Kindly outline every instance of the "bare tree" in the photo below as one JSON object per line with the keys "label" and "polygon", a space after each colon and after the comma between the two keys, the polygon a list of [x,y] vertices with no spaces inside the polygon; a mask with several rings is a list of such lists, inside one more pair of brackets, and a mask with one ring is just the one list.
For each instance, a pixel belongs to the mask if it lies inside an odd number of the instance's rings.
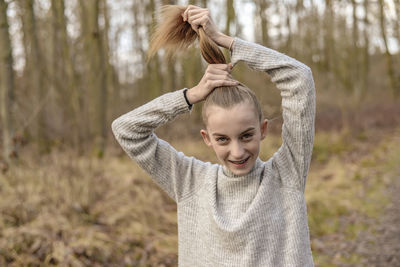
{"label": "bare tree", "polygon": [[362,90],[360,82],[360,75],[361,75],[359,67],[361,63],[360,59],[359,38],[359,23],[357,15],[357,10],[358,6],[356,0],[351,0],[352,10],[352,19],[353,23],[352,28],[352,40],[353,44],[352,51],[351,55],[352,55],[351,65],[352,65],[351,69],[353,78],[352,77],[353,83],[353,92],[356,99],[360,99]]}
{"label": "bare tree", "polygon": [[37,23],[34,10],[34,0],[18,0],[17,3],[19,5],[21,13],[20,15],[23,26],[25,58],[26,62],[25,73],[27,73],[29,78],[29,85],[34,93],[34,103],[33,107],[35,107],[37,111],[37,124],[31,125],[34,129],[35,137],[39,144],[46,146],[41,148],[47,151],[46,125],[44,107],[46,103],[42,101],[45,99],[46,88],[45,84],[46,70],[46,63],[39,45],[39,33],[37,27]]}
{"label": "bare tree", "polygon": [[[167,92],[171,91],[176,90],[178,85],[177,82],[176,76],[177,76],[175,65],[176,65],[176,59],[174,58],[167,58],[165,55],[163,59],[164,60],[164,64],[162,65],[166,66],[163,77],[164,83],[164,91]],[[172,4],[176,4],[176,1],[167,0],[163,0],[162,3],[163,5]]]}
{"label": "bare tree", "polygon": [[[103,49],[104,49],[105,60],[104,64],[106,65],[106,76],[108,92],[107,95],[112,96],[112,99],[109,99],[109,104],[107,105],[111,110],[114,107],[119,106],[120,98],[114,96],[119,96],[119,86],[120,88],[118,77],[116,71],[114,67],[111,63],[111,53],[109,33],[110,31],[110,23],[109,8],[106,0],[101,0],[101,12],[104,17],[104,28],[102,36],[103,38],[102,42],[104,43]],[[112,110],[107,114],[112,114],[114,110]]]}
{"label": "bare tree", "polygon": [[94,152],[97,157],[102,157],[104,153],[107,133],[107,122],[106,118],[107,102],[107,86],[106,63],[108,59],[104,53],[102,31],[99,26],[100,6],[100,0],[94,0],[86,1],[80,0],[80,5],[82,13],[81,19],[81,23],[83,27],[83,36],[85,44],[88,64],[85,72],[87,73],[89,90],[87,97],[88,112],[91,124],[89,130],[89,138],[94,141]]}
{"label": "bare tree", "polygon": [[65,14],[65,5],[64,0],[52,0],[51,5],[53,32],[52,56],[51,58],[53,67],[51,68],[52,72],[52,83],[54,88],[58,93],[58,104],[63,107],[64,111],[64,117],[63,115],[65,125],[70,125],[71,130],[69,134],[75,147],[82,148],[82,143],[83,131],[80,118],[82,113],[82,96],[78,88],[78,82],[76,78],[76,74],[70,48],[70,40],[67,31],[67,24]]}
{"label": "bare tree", "polygon": [[[161,70],[161,65],[162,59],[161,61],[160,57],[158,53],[148,62],[146,73],[148,83],[147,84],[147,89],[150,94],[151,98],[154,98],[160,95],[160,93],[164,91],[163,82],[163,78]],[[148,3],[146,3],[145,17],[148,18],[146,22],[148,36],[147,34],[147,40],[149,40],[152,32],[156,24],[156,19],[155,15],[156,7],[156,0],[148,0]]]}
{"label": "bare tree", "polygon": [[400,44],[400,0],[394,0],[395,9],[396,19],[394,27],[395,25],[395,34],[398,41]]}
{"label": "bare tree", "polygon": [[[394,24],[395,32],[395,36],[397,40],[398,45],[400,45],[400,0],[394,0],[395,9],[395,13],[396,17]],[[400,85],[400,73],[397,73],[396,80],[398,85],[399,83]],[[397,68],[399,67],[400,59],[400,53],[398,53],[397,59],[398,65],[397,63]]]}
{"label": "bare tree", "polygon": [[228,35],[232,34],[231,29],[231,25],[235,20],[235,12],[233,0],[226,0],[226,18],[225,29],[225,33]]}
{"label": "bare tree", "polygon": [[384,0],[380,0],[378,1],[379,5],[379,22],[381,33],[381,37],[383,41],[385,48],[385,55],[388,74],[389,81],[389,85],[390,87],[396,95],[399,93],[399,88],[396,80],[395,73],[393,66],[393,59],[388,46],[388,38],[387,36],[385,12],[384,13],[385,8],[385,4]]}
{"label": "bare tree", "polygon": [[364,1],[363,5],[364,11],[364,17],[363,24],[364,22],[363,37],[364,45],[362,55],[362,63],[361,61],[362,66],[361,70],[362,74],[361,83],[361,87],[362,89],[360,98],[361,100],[364,96],[366,91],[367,91],[368,79],[368,75],[370,67],[369,50],[370,47],[369,32],[370,25],[369,20],[369,1]]}
{"label": "bare tree", "polygon": [[6,162],[10,162],[10,156],[14,153],[16,153],[16,148],[12,141],[14,134],[12,113],[12,109],[14,100],[14,79],[13,64],[12,49],[9,32],[9,26],[7,18],[7,4],[4,0],[0,0],[0,102],[0,113],[2,125],[3,153],[3,158]]}
{"label": "bare tree", "polygon": [[335,64],[335,60],[334,41],[335,41],[334,34],[334,22],[335,20],[333,8],[333,0],[326,0],[325,3],[324,26],[323,28],[324,34],[324,57],[325,67],[326,71],[332,71],[334,68]]}
{"label": "bare tree", "polygon": [[256,8],[256,10],[258,17],[259,26],[255,29],[256,33],[256,37],[261,39],[259,41],[264,45],[270,45],[268,29],[269,25],[269,22],[268,17],[266,11],[267,13],[268,4],[269,6],[268,0],[260,0],[255,2]]}

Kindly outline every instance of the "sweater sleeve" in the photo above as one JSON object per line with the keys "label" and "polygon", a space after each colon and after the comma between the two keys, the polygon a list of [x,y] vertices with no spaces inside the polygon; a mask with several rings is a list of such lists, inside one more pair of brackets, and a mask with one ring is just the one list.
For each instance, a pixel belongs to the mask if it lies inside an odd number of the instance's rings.
{"label": "sweater sleeve", "polygon": [[284,186],[298,189],[304,192],[306,180],[312,153],[314,134],[315,106],[315,88],[311,69],[302,63],[290,57],[276,51],[257,44],[247,42],[238,38],[235,38],[232,51],[232,64],[236,64],[239,61],[243,61],[251,68],[256,70],[265,72],[270,75],[272,81],[280,91],[282,99],[283,116],[282,137],[282,145],[277,152],[273,155],[272,162],[279,174],[280,179]]}
{"label": "sweater sleeve", "polygon": [[173,199],[178,202],[190,196],[201,186],[202,182],[200,177],[195,177],[194,173],[203,173],[209,163],[205,163],[192,157],[187,157],[181,152],[176,151],[171,145],[157,137],[153,131],[158,127],[173,119],[180,114],[189,112],[190,109],[184,97],[183,90],[165,94],[125,114],[113,121],[112,128],[115,137],[123,149],[132,159],[138,163],[140,167],[150,174],[154,181]]}

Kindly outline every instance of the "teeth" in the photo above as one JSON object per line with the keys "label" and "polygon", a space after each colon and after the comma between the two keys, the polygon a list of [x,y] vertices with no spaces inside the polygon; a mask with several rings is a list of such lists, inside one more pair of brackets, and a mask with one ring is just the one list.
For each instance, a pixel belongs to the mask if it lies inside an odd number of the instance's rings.
{"label": "teeth", "polygon": [[244,163],[247,159],[245,159],[241,161],[232,161],[233,163],[240,164]]}

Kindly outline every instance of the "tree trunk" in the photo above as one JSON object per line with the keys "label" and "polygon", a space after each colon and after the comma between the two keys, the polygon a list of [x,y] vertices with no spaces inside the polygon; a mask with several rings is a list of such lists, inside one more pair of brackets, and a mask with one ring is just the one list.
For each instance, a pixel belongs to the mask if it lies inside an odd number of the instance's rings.
{"label": "tree trunk", "polygon": [[34,0],[21,0],[18,2],[23,12],[21,16],[23,24],[24,31],[26,66],[29,74],[29,85],[34,93],[34,106],[37,110],[37,124],[33,125],[34,129],[34,136],[39,145],[41,150],[47,151],[48,147],[46,130],[45,112],[44,107],[47,102],[44,102],[46,85],[45,84],[44,77],[46,77],[45,65],[45,61],[39,46],[38,31],[36,25],[36,20],[34,10]]}
{"label": "tree trunk", "polygon": [[[59,69],[57,76],[54,78],[58,81],[65,81],[65,83],[61,82],[57,82],[56,85],[62,95],[60,97],[60,101],[66,101],[66,103],[61,103],[65,108],[65,123],[70,126],[71,131],[67,134],[70,136],[73,146],[80,150],[83,149],[83,130],[81,121],[82,115],[83,96],[79,90],[73,60],[71,56],[69,39],[67,31],[67,25],[65,15],[65,7],[64,0],[51,0],[54,28],[54,36],[55,40],[53,44],[55,46],[53,50],[58,53],[53,56],[55,60],[53,69]],[[66,118],[70,118],[68,122]],[[58,66],[56,62],[59,62]]]}
{"label": "tree trunk", "polygon": [[[119,82],[114,67],[111,63],[110,59],[111,55],[111,50],[109,45],[110,39],[109,37],[110,25],[109,11],[106,0],[102,0],[101,3],[102,9],[102,13],[104,17],[104,32],[103,36],[104,50],[106,70],[106,78],[108,82],[107,87],[108,87],[108,91],[107,95],[111,95],[111,99],[109,99],[109,104],[106,105],[111,107],[109,114],[113,114],[113,108],[118,107],[120,103],[119,93]],[[108,121],[110,120],[105,120]]]}
{"label": "tree trunk", "polygon": [[[147,84],[148,88],[147,89],[150,93],[151,98],[158,97],[164,90],[163,84],[163,79],[161,71],[161,61],[159,55],[156,53],[152,59],[148,62],[147,67],[147,79],[148,83]],[[150,0],[146,7],[146,13],[148,18],[147,22],[147,26],[148,40],[150,39],[151,33],[153,29],[156,24],[156,19],[154,15],[155,10],[156,6],[155,0]]]}
{"label": "tree trunk", "polygon": [[[395,33],[398,43],[400,43],[400,0],[394,0],[395,10],[396,17],[395,26]],[[399,54],[400,56],[400,53]]]}
{"label": "tree trunk", "polygon": [[[143,88],[140,83],[141,83],[146,79],[144,78],[147,73],[147,69],[146,54],[143,48],[143,37],[140,29],[145,26],[143,21],[141,18],[145,17],[148,14],[143,14],[144,7],[143,6],[142,0],[133,2],[132,6],[133,20],[132,33],[133,41],[132,39],[133,47],[133,53],[139,58],[135,62],[135,64],[137,71],[143,79],[139,79],[138,78],[139,82],[135,82],[138,84],[138,88]],[[146,100],[147,96],[146,90],[139,90],[135,95],[139,98],[140,102]]]}
{"label": "tree trunk", "polygon": [[387,68],[389,79],[389,85],[395,95],[398,95],[399,91],[399,88],[398,88],[394,70],[393,65],[393,60],[388,47],[388,40],[386,32],[386,27],[385,22],[386,24],[384,9],[385,11],[384,4],[384,0],[379,0],[379,19],[380,23],[381,37],[384,43],[385,49],[385,53]]}
{"label": "tree trunk", "polygon": [[[226,13],[225,30],[225,34],[229,36],[230,36],[233,34],[231,30],[231,26],[232,24],[235,20],[235,13],[233,0],[226,0]],[[223,51],[226,59],[228,60],[229,56],[229,51],[224,49]]]}
{"label": "tree trunk", "polygon": [[369,29],[370,25],[368,17],[369,15],[369,3],[368,1],[364,1],[364,26],[363,35],[364,43],[362,60],[361,81],[361,89],[362,87],[361,95],[361,99],[364,98],[366,92],[368,88],[368,81],[370,64],[369,53],[369,48],[370,44],[369,37]]}
{"label": "tree trunk", "polygon": [[13,127],[12,111],[14,99],[14,79],[13,64],[12,49],[9,32],[9,26],[7,18],[7,4],[4,0],[0,0],[0,102],[0,112],[2,127],[2,139],[3,143],[2,156],[5,162],[10,163],[11,155],[16,154],[16,147],[12,140],[14,136]]}
{"label": "tree trunk", "polygon": [[326,0],[325,6],[326,5],[325,11],[324,30],[325,31],[324,38],[324,59],[325,65],[324,63],[325,68],[328,72],[333,70],[335,65],[334,58],[334,18],[333,5],[332,0]]}
{"label": "tree trunk", "polygon": [[352,76],[353,84],[353,95],[356,103],[359,103],[361,99],[362,93],[363,88],[361,88],[361,84],[360,73],[361,70],[359,66],[361,65],[360,57],[359,40],[359,33],[357,13],[357,4],[356,0],[351,0],[352,8],[353,27],[352,32],[352,39],[353,43],[352,48],[353,48],[352,57],[352,61],[351,59],[352,66],[351,70],[353,74]]}
{"label": "tree trunk", "polygon": [[88,99],[89,110],[88,111],[90,124],[90,132],[89,136],[93,143],[93,152],[97,157],[101,157],[104,155],[106,140],[107,128],[106,124],[107,92],[106,67],[105,63],[107,60],[104,54],[102,32],[99,27],[99,6],[100,0],[93,0],[87,1],[81,0],[80,4],[82,11],[82,24],[85,31],[83,32],[84,36],[86,50],[88,58],[87,59],[88,64],[86,71],[88,78],[88,87],[89,91],[87,95]]}
{"label": "tree trunk", "polygon": [[[164,92],[169,92],[174,91],[178,89],[177,87],[178,85],[177,83],[175,66],[176,62],[175,58],[169,58],[165,56],[164,56],[163,60],[164,64],[162,65],[166,65],[165,74],[163,75],[164,83]],[[166,5],[168,4],[175,5],[177,1],[173,1],[163,0],[161,4]]]}
{"label": "tree trunk", "polygon": [[267,0],[260,0],[255,2],[256,6],[257,14],[259,18],[259,27],[255,27],[256,38],[258,39],[259,38],[261,43],[266,46],[271,45],[269,44],[268,23],[268,18],[266,14],[266,13],[268,6]]}
{"label": "tree trunk", "polygon": [[[400,0],[394,0],[395,10],[396,17],[395,24],[395,34],[397,41],[398,45],[400,45]],[[397,56],[397,65],[396,69],[398,69],[400,66],[400,54],[398,51]],[[397,75],[396,80],[398,85],[400,85],[400,73],[397,73]]]}
{"label": "tree trunk", "polygon": [[231,24],[234,22],[235,18],[235,12],[233,4],[233,0],[226,0],[226,19],[225,30],[225,34],[230,35],[232,34],[231,29]]}
{"label": "tree trunk", "polygon": [[292,32],[291,17],[292,17],[290,4],[287,4],[286,7],[287,12],[286,19],[286,26],[288,30],[287,36],[285,44],[285,50],[287,53],[291,52],[292,48]]}

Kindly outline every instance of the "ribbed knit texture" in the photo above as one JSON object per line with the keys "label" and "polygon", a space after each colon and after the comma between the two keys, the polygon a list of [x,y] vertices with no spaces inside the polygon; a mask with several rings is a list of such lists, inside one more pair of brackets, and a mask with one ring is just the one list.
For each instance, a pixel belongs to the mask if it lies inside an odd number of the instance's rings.
{"label": "ribbed knit texture", "polygon": [[296,60],[266,47],[235,38],[233,45],[232,64],[243,61],[251,68],[268,73],[273,81],[281,92],[283,112],[282,147],[265,163],[259,159],[250,173],[244,176],[237,176],[221,165],[206,163],[178,152],[166,142],[156,137],[153,132],[155,128],[174,119],[178,114],[190,112],[182,90],[165,94],[115,120],[112,125],[114,135],[126,153],[151,175],[153,179],[177,204],[179,249],[178,254],[179,266],[241,266],[314,266],[311,252],[304,190],[312,151],[314,132],[315,100],[315,88],[310,68]]}

